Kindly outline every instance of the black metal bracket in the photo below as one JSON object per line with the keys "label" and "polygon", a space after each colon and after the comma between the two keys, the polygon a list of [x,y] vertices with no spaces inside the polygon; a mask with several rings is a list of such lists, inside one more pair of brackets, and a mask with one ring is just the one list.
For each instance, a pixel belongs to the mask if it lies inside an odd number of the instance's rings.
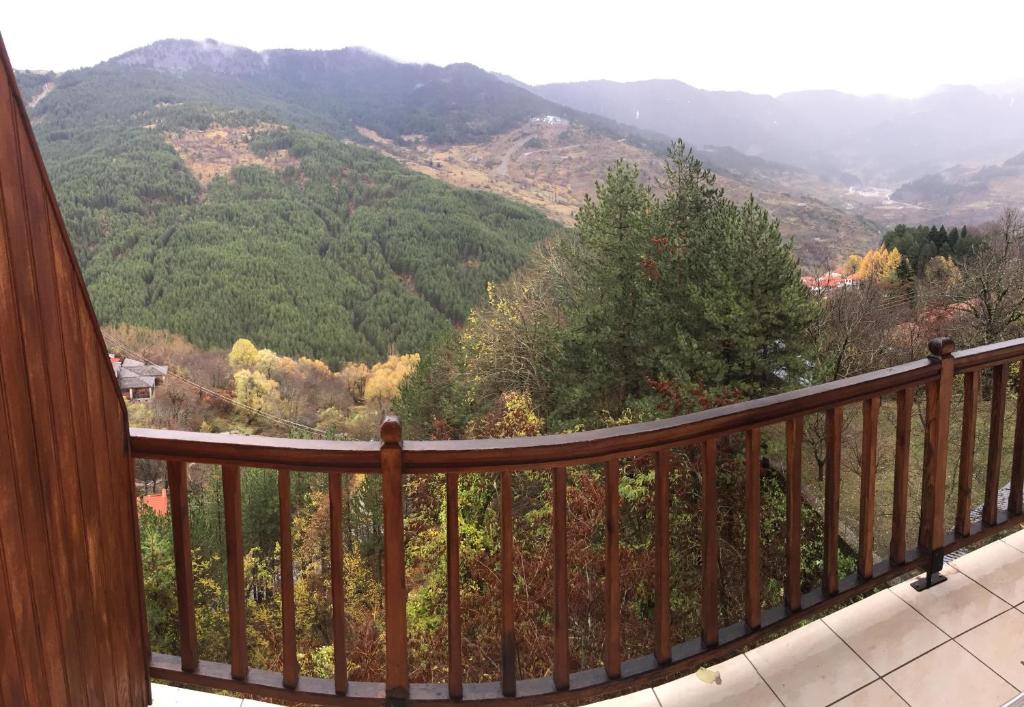
{"label": "black metal bracket", "polygon": [[946,581],[947,577],[941,574],[943,564],[944,556],[941,551],[936,551],[931,553],[925,576],[918,579],[910,584],[917,591],[922,591]]}

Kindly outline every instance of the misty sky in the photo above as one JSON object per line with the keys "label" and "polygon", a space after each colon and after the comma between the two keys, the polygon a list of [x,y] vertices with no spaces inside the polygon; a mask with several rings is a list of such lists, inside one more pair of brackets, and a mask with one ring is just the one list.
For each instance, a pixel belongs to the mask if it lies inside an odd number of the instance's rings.
{"label": "misty sky", "polygon": [[443,64],[466,61],[534,84],[602,78],[623,81],[650,78],[675,78],[705,89],[728,89],[775,94],[794,90],[832,88],[858,94],[922,95],[946,84],[997,85],[1024,79],[1024,3],[1005,1],[821,0],[814,2],[774,0],[690,2],[515,0],[422,0],[416,3],[381,0],[196,1],[142,2],[135,0],[3,0],[0,29],[15,67],[64,70],[89,65],[161,38],[215,39],[256,49],[368,47],[399,60]]}

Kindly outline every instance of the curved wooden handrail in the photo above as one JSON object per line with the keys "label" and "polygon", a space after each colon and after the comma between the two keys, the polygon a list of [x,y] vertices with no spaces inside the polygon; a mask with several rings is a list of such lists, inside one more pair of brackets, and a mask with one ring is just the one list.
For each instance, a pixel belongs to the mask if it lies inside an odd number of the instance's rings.
{"label": "curved wooden handrail", "polygon": [[375,442],[330,441],[283,438],[266,436],[193,432],[143,428],[131,428],[130,433],[132,455],[137,458],[216,464],[230,464],[260,468],[283,468],[293,470],[340,470],[367,473],[380,472],[380,444]]}
{"label": "curved wooden handrail", "polygon": [[[403,473],[450,471],[494,471],[509,468],[545,468],[601,461],[613,457],[644,454],[661,447],[684,445],[754,427],[780,423],[788,419],[817,412],[839,404],[848,404],[925,383],[938,375],[938,370],[927,358],[915,362],[810,387],[679,416],[640,423],[569,433],[527,437],[429,441],[403,440]],[[356,470],[366,473],[379,472],[380,443],[291,439],[266,436],[191,432],[141,428],[131,428],[132,453],[139,458],[175,460],[217,464],[228,463],[257,467],[303,470]]]}
{"label": "curved wooden handrail", "polygon": [[[402,441],[398,419],[390,418],[382,428],[382,442],[342,442],[142,429],[131,429],[131,450],[134,457],[167,460],[171,487],[176,566],[189,564],[186,462],[218,464],[223,468],[226,518],[230,514],[228,554],[241,555],[238,521],[238,472],[244,466],[330,473],[332,518],[341,511],[341,473],[383,474],[384,552],[387,668],[385,683],[348,682],[344,653],[336,653],[334,681],[283,674],[248,669],[244,639],[244,612],[240,606],[230,610],[236,626],[231,665],[198,661],[191,648],[181,657],[153,655],[151,675],[172,681],[312,704],[504,703],[545,704],[594,698],[676,675],[745,645],[768,629],[778,630],[915,569],[925,568],[930,579],[942,566],[943,554],[1002,530],[1024,512],[1024,375],[1018,378],[1010,509],[1001,512],[996,504],[1002,457],[1002,418],[1011,365],[1024,359],[1024,338],[954,353],[950,339],[932,340],[929,358],[829,383],[661,420],[581,432],[523,438],[441,441]],[[620,459],[651,454],[656,455],[656,516],[662,520],[651,548],[660,567],[669,567],[668,449],[701,445],[701,496],[711,509],[717,504],[714,453],[717,438],[744,432],[747,478],[756,478],[760,467],[760,428],[786,423],[787,495],[787,573],[784,605],[762,610],[756,599],[760,568],[756,553],[747,559],[746,620],[719,628],[716,592],[702,593],[702,635],[685,643],[669,646],[668,572],[658,573],[653,653],[640,657],[621,656],[616,622],[608,623],[606,665],[568,675],[565,621],[556,625],[556,647],[551,676],[517,680],[515,665],[515,618],[511,575],[502,571],[502,674],[500,682],[463,684],[460,670],[451,671],[449,685],[410,684],[407,645],[402,475],[445,474],[450,488],[456,473],[502,472],[502,559],[509,562],[512,538],[510,487],[512,471],[553,469],[556,507],[554,526],[565,531],[564,476],[566,466],[605,462],[605,483],[617,486]],[[868,452],[861,464],[861,523],[856,574],[839,578],[837,561],[842,409],[848,405],[864,404],[863,448],[875,449],[880,398],[891,394],[897,403],[893,538],[888,559],[876,563],[870,530],[874,517],[875,456]],[[804,417],[823,412],[827,415],[824,560],[821,587],[800,595],[800,455]],[[956,519],[944,513],[949,436],[952,398],[955,376],[964,375],[964,437],[972,451],[979,371],[993,367],[993,427],[982,522],[970,522],[973,454],[960,454]],[[907,506],[912,405],[918,390],[925,391],[924,462],[920,508]],[[184,646],[196,645],[190,572],[177,572],[180,629]],[[717,530],[714,521],[702,527],[704,565],[717,555]],[[611,567],[606,578],[607,611],[614,611],[619,602],[618,567]],[[904,546],[908,516],[922,514],[918,548]],[[341,573],[331,571],[334,612],[345,621]],[[746,517],[758,518],[761,497],[748,489],[744,500]],[[608,528],[617,528],[617,494],[608,493]],[[458,606],[449,604],[452,636],[459,636]],[[458,537],[458,515],[448,514],[448,531]],[[618,563],[616,547],[607,543],[608,562]],[[282,531],[282,548],[291,551],[290,533]],[[448,548],[448,559],[457,558],[457,544]],[[340,544],[330,564],[340,566]],[[564,597],[553,612],[566,613]],[[566,553],[555,538],[554,552]]]}
{"label": "curved wooden handrail", "polygon": [[1009,363],[1024,358],[1024,337],[1006,341],[953,352],[952,356],[954,360],[955,369],[958,373],[990,367],[1005,363]]}

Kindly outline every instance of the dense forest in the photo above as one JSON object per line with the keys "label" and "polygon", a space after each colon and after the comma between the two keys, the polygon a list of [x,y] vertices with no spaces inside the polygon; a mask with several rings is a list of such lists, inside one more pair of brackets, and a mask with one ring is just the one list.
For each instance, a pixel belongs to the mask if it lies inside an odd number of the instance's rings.
{"label": "dense forest", "polygon": [[[524,263],[532,246],[560,229],[531,209],[483,192],[460,190],[412,172],[371,151],[333,138],[266,122],[267,116],[177,100],[184,97],[132,73],[113,95],[115,83],[88,70],[79,78],[72,72],[57,79],[61,86],[33,112],[34,123],[97,313],[104,324],[127,323],[177,332],[201,347],[229,347],[238,337],[249,337],[283,353],[326,359],[334,366],[345,361],[382,359],[390,351],[413,352],[423,348],[453,322],[462,322],[491,281],[501,281]],[[244,154],[258,158],[273,154],[265,164],[242,164],[202,183],[171,144],[171,136],[213,127],[246,128]],[[39,91],[39,74],[21,74],[26,93]],[[159,79],[174,77],[151,71]]]}

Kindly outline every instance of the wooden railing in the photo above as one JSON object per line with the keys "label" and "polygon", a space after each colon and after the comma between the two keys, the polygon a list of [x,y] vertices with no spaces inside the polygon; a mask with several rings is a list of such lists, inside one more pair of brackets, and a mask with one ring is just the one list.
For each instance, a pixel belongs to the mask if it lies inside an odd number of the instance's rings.
{"label": "wooden railing", "polygon": [[[312,704],[403,703],[466,701],[542,703],[582,701],[664,679],[736,650],[769,630],[778,630],[909,572],[925,569],[924,587],[939,580],[944,554],[1000,530],[1022,513],[1024,482],[1024,375],[1017,374],[1016,415],[1008,509],[998,509],[1005,409],[1012,365],[1024,359],[1024,339],[957,352],[948,338],[930,342],[927,359],[818,386],[669,419],[579,433],[524,438],[453,441],[402,441],[398,420],[390,417],[381,428],[381,442],[342,443],[136,429],[131,434],[133,456],[167,461],[175,556],[181,656],[153,655],[150,674],[157,678]],[[446,496],[449,684],[409,684],[403,516],[403,475],[445,474]],[[384,684],[349,681],[346,660],[341,526],[343,473],[381,474],[385,553],[386,680]],[[463,683],[459,558],[458,474],[500,474],[501,680],[493,683]],[[513,556],[512,475],[518,471],[549,469],[553,479],[554,643],[550,675],[517,680]],[[289,475],[293,470],[327,473],[331,516],[330,555],[333,616],[334,680],[299,676],[296,652]],[[279,469],[283,673],[250,669],[246,649],[241,534],[240,467]],[[604,666],[570,674],[566,486],[566,467],[587,464],[605,465],[606,541]],[[186,476],[186,462],[218,464],[222,469],[230,627],[230,665],[201,661],[197,650]],[[648,454],[656,460],[654,541],[655,585],[651,654],[623,657],[621,631],[619,460]],[[670,449],[693,445],[700,449],[702,524],[701,636],[671,645],[669,507]],[[745,434],[745,619],[735,625],[719,626],[716,442],[735,433]],[[780,606],[761,610],[760,439],[762,428],[777,423],[785,426],[786,511],[784,600]],[[801,477],[804,418],[821,412],[825,417],[824,548],[822,586],[801,594]],[[860,403],[863,409],[859,537],[856,574],[839,577],[840,458],[843,408]],[[874,533],[879,409],[882,396],[895,396],[896,420],[891,542],[887,559],[875,562]],[[971,523],[973,467],[981,371],[992,368],[990,436],[982,521]],[[955,519],[944,518],[952,399],[956,377],[963,377],[963,408]],[[923,387],[925,400],[921,508],[908,508],[914,394]],[[906,548],[908,516],[920,512],[919,546]]]}

